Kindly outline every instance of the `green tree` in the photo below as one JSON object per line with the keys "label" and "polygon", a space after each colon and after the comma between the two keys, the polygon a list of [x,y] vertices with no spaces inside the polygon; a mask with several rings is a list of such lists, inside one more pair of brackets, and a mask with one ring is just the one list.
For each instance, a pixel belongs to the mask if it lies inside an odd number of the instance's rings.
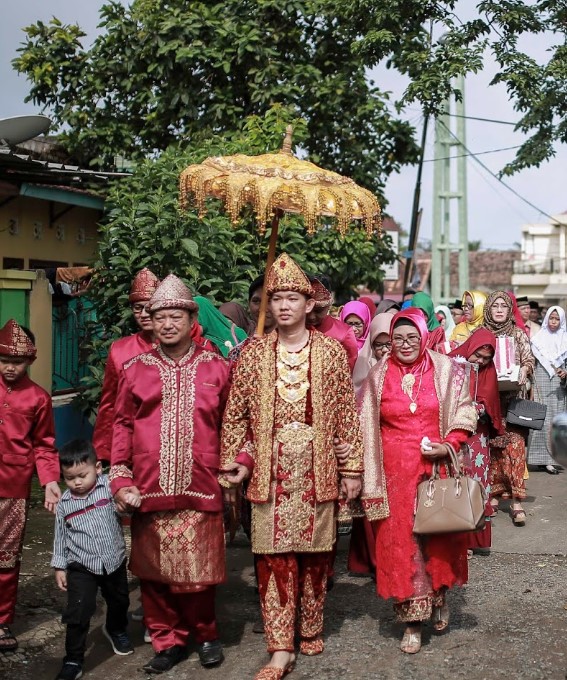
{"label": "green tree", "polygon": [[[178,179],[181,170],[210,156],[240,153],[255,154],[279,148],[286,124],[293,122],[299,143],[304,139],[308,128],[301,119],[291,119],[288,110],[275,106],[264,117],[249,117],[241,132],[213,136],[191,149],[172,146],[158,158],[141,161],[131,177],[114,183],[108,196],[105,220],[100,226],[99,256],[94,265],[97,271],[91,288],[98,315],[96,328],[88,349],[91,378],[85,381],[83,403],[87,410],[96,408],[103,376],[104,364],[109,343],[116,338],[133,331],[132,317],[127,299],[131,281],[136,272],[147,265],[160,279],[172,271],[182,277],[194,291],[221,302],[234,299],[246,303],[248,285],[264,268],[269,234],[259,236],[252,214],[245,214],[237,226],[233,227],[219,202],[211,201],[202,220],[192,209],[184,212],[179,208]],[[288,251],[309,273],[325,273],[332,278],[337,296],[342,299],[352,297],[358,283],[376,290],[382,278],[381,264],[392,262],[395,257],[388,237],[367,239],[365,230],[353,228],[343,240],[330,222],[310,238],[300,218],[286,215],[281,223],[278,251]]]}
{"label": "green tree", "polygon": [[39,22],[25,29],[27,39],[13,65],[32,82],[29,100],[47,109],[74,154],[89,153],[98,157],[97,162],[107,166],[116,154],[138,158],[159,152],[183,139],[197,146],[210,135],[241,129],[249,115],[262,115],[277,102],[291,108],[308,124],[304,148],[313,162],[349,176],[371,190],[380,191],[385,178],[401,164],[415,160],[416,152],[412,126],[401,121],[389,103],[389,95],[369,83],[363,61],[350,50],[353,38],[349,24],[338,22],[334,4],[323,0],[211,0],[187,2],[183,0],[135,0],[127,7],[113,0],[100,9],[104,31],[87,50],[80,41],[86,36],[77,25],[64,25],[55,18],[48,23]]}
{"label": "green tree", "polygon": [[[460,96],[459,91],[452,88],[451,81],[455,76],[478,72],[488,60],[497,65],[497,71],[491,84],[504,83],[519,117],[516,127],[528,137],[517,152],[516,158],[503,169],[503,174],[511,174],[529,166],[537,166],[554,155],[554,142],[567,143],[567,46],[565,40],[565,27],[567,23],[567,7],[564,0],[476,0],[476,18],[464,22],[458,17],[460,6],[455,0],[440,1],[409,0],[340,0],[336,3],[341,23],[350,25],[355,37],[353,49],[369,68],[385,62],[409,78],[409,84],[400,102],[400,108],[419,101],[425,112],[436,114],[449,94]],[[554,42],[547,52],[547,59],[539,60],[529,52],[544,36]]]}
{"label": "green tree", "polygon": [[[84,34],[77,25],[64,26],[56,18],[47,24],[39,22],[25,29],[27,38],[13,66],[31,82],[30,100],[44,107],[68,137],[69,148],[77,155],[86,148],[107,166],[115,154],[138,156],[162,150],[183,136],[194,144],[207,135],[240,128],[247,115],[262,114],[274,103],[289,105],[308,122],[309,135],[305,147],[314,162],[351,176],[370,189],[382,189],[384,178],[403,163],[415,160],[416,150],[411,127],[397,118],[396,110],[418,101],[426,112],[435,114],[452,90],[451,81],[455,76],[479,71],[488,59],[499,66],[493,83],[504,83],[520,116],[517,127],[529,137],[503,171],[509,174],[552,157],[554,143],[567,141],[567,49],[564,36],[567,14],[564,0],[477,0],[475,19],[461,22],[457,0],[252,0],[192,1],[134,0],[129,7],[112,0],[101,9],[103,32],[87,50],[81,44]],[[368,81],[366,69],[384,63],[410,79],[402,100],[396,103]],[[520,46],[533,43],[545,34],[556,39],[545,60],[538,60]]]}

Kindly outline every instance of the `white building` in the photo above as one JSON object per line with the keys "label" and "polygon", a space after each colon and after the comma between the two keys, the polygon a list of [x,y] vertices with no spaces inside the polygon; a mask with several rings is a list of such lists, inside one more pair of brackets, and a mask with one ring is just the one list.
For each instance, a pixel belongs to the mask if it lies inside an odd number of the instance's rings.
{"label": "white building", "polygon": [[512,284],[517,296],[523,296],[527,295],[530,300],[536,300],[545,306],[553,304],[561,304],[567,301],[567,212],[552,216],[550,223],[534,223],[522,225],[521,259],[514,263],[514,272],[512,276]]}

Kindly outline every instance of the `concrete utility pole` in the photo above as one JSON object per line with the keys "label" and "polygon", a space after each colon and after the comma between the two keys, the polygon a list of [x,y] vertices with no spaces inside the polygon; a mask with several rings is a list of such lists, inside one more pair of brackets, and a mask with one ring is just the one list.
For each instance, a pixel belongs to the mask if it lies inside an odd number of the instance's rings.
{"label": "concrete utility pole", "polygon": [[[467,205],[466,152],[466,131],[464,85],[464,77],[458,77],[456,87],[462,94],[461,100],[446,100],[444,108],[445,113],[437,118],[435,125],[434,178],[431,286],[431,294],[435,304],[451,302],[469,287]],[[459,252],[458,264],[458,291],[452,291],[450,284],[450,253],[455,250]],[[458,226],[458,243],[451,243],[451,227],[456,221]],[[456,153],[451,157],[451,150],[456,147]]]}

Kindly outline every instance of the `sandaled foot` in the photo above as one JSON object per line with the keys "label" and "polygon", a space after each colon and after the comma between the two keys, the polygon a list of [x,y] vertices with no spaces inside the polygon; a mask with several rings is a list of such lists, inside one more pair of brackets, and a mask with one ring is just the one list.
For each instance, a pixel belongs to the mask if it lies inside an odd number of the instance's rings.
{"label": "sandaled foot", "polygon": [[[284,667],[273,665],[266,665],[255,675],[254,680],[279,680],[292,672],[295,666],[295,654],[290,654],[290,659]],[[275,663],[273,658],[270,664]]]}
{"label": "sandaled foot", "polygon": [[499,509],[499,499],[497,498],[493,498],[490,500],[490,504],[492,509],[494,513],[497,513]]}
{"label": "sandaled foot", "polygon": [[310,656],[314,656],[320,654],[324,651],[324,642],[322,637],[318,637],[308,640],[300,640],[300,653],[304,655]]}
{"label": "sandaled foot", "polygon": [[414,654],[419,652],[421,648],[421,626],[408,626],[405,631],[400,646],[401,651],[408,654]]}
{"label": "sandaled foot", "polygon": [[0,625],[0,652],[8,652],[15,651],[18,646],[18,641],[12,633],[8,625]]}
{"label": "sandaled foot", "polygon": [[504,492],[501,494],[501,498],[504,500],[509,500],[512,498],[512,494],[508,492]]}
{"label": "sandaled foot", "polygon": [[526,519],[526,515],[524,509],[519,505],[515,507],[513,505],[510,510],[511,517],[514,524],[518,526],[524,526]]}
{"label": "sandaled foot", "polygon": [[449,625],[449,608],[447,603],[445,602],[441,607],[435,606],[433,609],[432,616],[433,630],[439,633],[446,631]]}

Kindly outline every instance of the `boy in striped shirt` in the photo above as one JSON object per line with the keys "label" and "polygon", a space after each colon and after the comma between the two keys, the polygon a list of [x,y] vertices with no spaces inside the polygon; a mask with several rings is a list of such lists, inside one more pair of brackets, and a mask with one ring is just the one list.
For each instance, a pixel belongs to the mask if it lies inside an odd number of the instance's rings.
{"label": "boy in striped shirt", "polygon": [[87,637],[91,619],[96,610],[96,596],[99,587],[107,605],[106,623],[102,630],[117,655],[128,655],[134,651],[126,631],[129,600],[124,539],[120,520],[113,502],[107,475],[101,475],[101,464],[91,443],[85,440],[73,440],[60,449],[59,454],[62,476],[68,488],[63,494],[57,508],[53,556],[51,565],[55,570],[56,583],[60,589],[67,592],[68,602],[62,621],[67,624],[66,639],[66,655],[56,680],[75,680],[81,677]]}

